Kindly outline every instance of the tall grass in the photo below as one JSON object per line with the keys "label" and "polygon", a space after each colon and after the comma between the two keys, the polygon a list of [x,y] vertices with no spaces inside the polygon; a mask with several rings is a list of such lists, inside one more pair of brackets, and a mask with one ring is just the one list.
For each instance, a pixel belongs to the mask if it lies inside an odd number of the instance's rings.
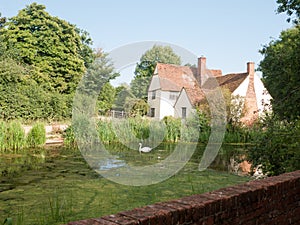
{"label": "tall grass", "polygon": [[4,121],[0,121],[0,152],[4,151],[6,148],[6,140],[5,142],[7,125]]}
{"label": "tall grass", "polygon": [[29,132],[27,136],[26,141],[28,147],[35,147],[44,145],[46,141],[46,132],[44,123],[38,122],[37,123],[33,125],[33,126]]}
{"label": "tall grass", "polygon": [[21,149],[25,147],[26,143],[26,139],[25,132],[20,122],[16,121],[13,121],[9,123],[8,124],[5,135],[6,148],[11,150],[16,151]]}
{"label": "tall grass", "polygon": [[0,121],[0,152],[4,153],[9,152],[16,152],[24,150],[27,147],[35,147],[40,146],[44,144],[46,140],[46,133],[45,129],[44,124],[43,124],[39,122],[35,123],[32,128],[29,132],[27,136],[26,137],[25,131],[22,125],[19,121],[12,121],[10,122]]}
{"label": "tall grass", "polygon": [[[164,142],[175,143],[179,141],[188,142],[194,142],[207,143],[211,133],[211,128],[207,120],[198,115],[196,115],[183,121],[179,118],[175,118],[170,116],[165,117],[162,121],[156,121],[149,118],[137,117],[125,119],[101,120],[97,122],[96,127],[98,137],[102,142],[107,144],[121,142],[121,143],[142,142],[148,144],[144,142]],[[228,123],[223,142],[226,143],[250,143],[260,134],[260,130],[256,128],[251,128],[239,126],[234,126]],[[71,126],[65,133],[65,143],[68,145],[76,145],[75,137]],[[85,135],[82,131],[82,135],[85,136]]]}

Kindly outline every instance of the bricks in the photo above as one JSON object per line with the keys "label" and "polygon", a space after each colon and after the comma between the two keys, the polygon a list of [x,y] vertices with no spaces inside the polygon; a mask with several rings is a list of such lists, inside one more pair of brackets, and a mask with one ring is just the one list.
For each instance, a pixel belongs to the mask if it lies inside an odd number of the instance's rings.
{"label": "bricks", "polygon": [[223,224],[241,224],[245,225],[249,224],[300,224],[300,170],[294,172],[283,174],[279,176],[267,178],[263,180],[257,180],[234,186],[220,189],[212,192],[203,194],[190,196],[171,201],[159,203],[128,211],[121,212],[115,215],[105,216],[98,219],[91,219],[67,223],[70,225],[175,225],[200,224],[204,225]]}

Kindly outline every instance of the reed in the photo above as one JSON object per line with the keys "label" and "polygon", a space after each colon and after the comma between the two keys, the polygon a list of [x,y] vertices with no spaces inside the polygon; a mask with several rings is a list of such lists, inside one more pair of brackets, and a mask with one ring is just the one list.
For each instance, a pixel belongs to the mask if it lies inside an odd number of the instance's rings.
{"label": "reed", "polygon": [[20,122],[16,121],[11,121],[13,122],[8,123],[5,135],[6,146],[6,150],[7,149],[15,151],[18,151],[22,149],[26,146],[26,139],[25,132]]}
{"label": "reed", "polygon": [[35,123],[29,132],[27,136],[26,141],[28,147],[35,147],[44,145],[46,141],[46,132],[44,123],[38,122],[36,123]]}
{"label": "reed", "polygon": [[6,132],[7,126],[5,122],[4,121],[0,121],[0,152],[3,152],[6,148],[6,140],[5,142]]}
{"label": "reed", "polygon": [[181,127],[181,120],[179,119],[174,118],[170,116],[167,116],[166,118],[165,116],[163,120],[166,125],[166,130],[165,137],[164,141],[169,142],[176,142],[180,139]]}

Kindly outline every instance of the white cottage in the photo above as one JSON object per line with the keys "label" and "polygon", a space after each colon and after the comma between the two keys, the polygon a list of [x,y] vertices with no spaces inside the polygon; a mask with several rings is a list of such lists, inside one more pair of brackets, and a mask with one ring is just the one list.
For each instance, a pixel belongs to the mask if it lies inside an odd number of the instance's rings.
{"label": "white cottage", "polygon": [[148,102],[150,106],[150,116],[159,119],[161,119],[166,116],[171,116],[183,118],[187,117],[195,110],[195,106],[206,97],[205,96],[202,88],[209,87],[212,81],[211,77],[213,76],[217,82],[218,86],[227,88],[233,95],[238,95],[244,97],[245,100],[246,114],[242,121],[249,124],[261,113],[265,104],[269,104],[271,97],[259,77],[255,72],[254,63],[252,62],[247,63],[247,71],[244,73],[237,73],[222,75],[222,70],[211,70],[206,68],[206,58],[201,56],[198,60],[198,67],[181,66],[168,64],[158,63],[153,74],[148,90]]}

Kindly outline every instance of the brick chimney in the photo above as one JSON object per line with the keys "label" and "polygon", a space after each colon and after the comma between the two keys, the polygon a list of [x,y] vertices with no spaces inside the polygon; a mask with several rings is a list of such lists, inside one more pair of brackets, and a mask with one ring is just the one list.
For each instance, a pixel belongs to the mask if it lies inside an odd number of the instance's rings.
{"label": "brick chimney", "polygon": [[250,74],[254,74],[255,72],[255,63],[253,62],[248,62],[247,65],[247,73]]}
{"label": "brick chimney", "polygon": [[198,74],[197,79],[201,87],[201,84],[202,86],[204,79],[205,74],[206,76],[206,57],[205,57],[201,56],[203,57],[198,58]]}

